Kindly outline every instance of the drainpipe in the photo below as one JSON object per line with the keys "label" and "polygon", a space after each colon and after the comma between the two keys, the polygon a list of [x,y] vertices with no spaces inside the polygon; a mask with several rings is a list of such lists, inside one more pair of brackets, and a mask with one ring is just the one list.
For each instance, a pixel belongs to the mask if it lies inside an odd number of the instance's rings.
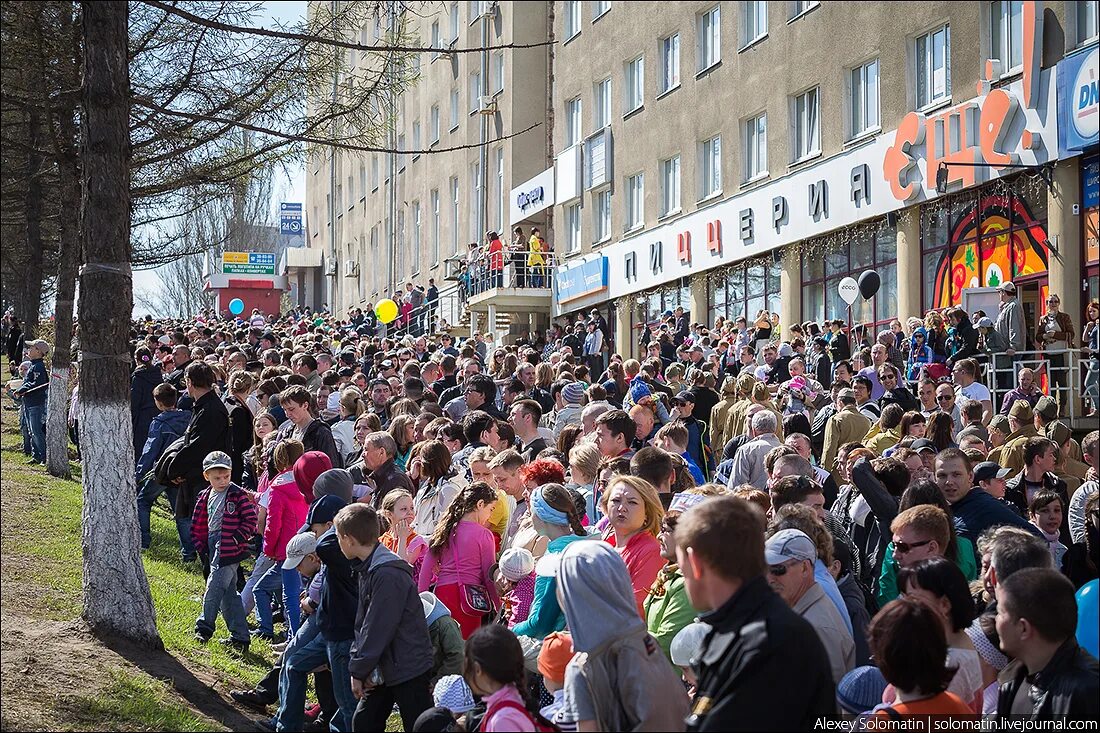
{"label": "drainpipe", "polygon": [[[329,212],[330,232],[330,259],[333,266],[337,266],[337,241],[336,228],[337,224],[336,213],[337,209],[335,200],[337,155],[336,148],[332,146],[329,151],[331,155],[330,170]],[[330,277],[329,295],[328,302],[332,312],[336,312],[340,309],[338,305],[337,289],[339,281],[339,272]],[[337,101],[338,91],[339,61],[334,64],[331,101],[334,106]],[[337,0],[331,0],[330,5],[332,20],[333,39],[337,38],[336,30]],[[333,48],[334,56],[343,51]]]}

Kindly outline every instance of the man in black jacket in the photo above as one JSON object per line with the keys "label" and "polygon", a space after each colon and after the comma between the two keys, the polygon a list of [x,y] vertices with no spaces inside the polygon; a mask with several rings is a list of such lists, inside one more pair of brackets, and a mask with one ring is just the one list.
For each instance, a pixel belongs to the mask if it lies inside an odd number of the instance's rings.
{"label": "man in black jacket", "polygon": [[293,438],[302,442],[306,452],[317,451],[325,453],[330,459],[333,468],[343,468],[343,459],[328,424],[323,421],[315,419],[310,409],[312,401],[310,393],[304,386],[296,385],[287,388],[279,394],[279,402],[288,418],[279,429],[279,440]]}
{"label": "man in black jacket", "polygon": [[181,395],[178,405],[178,409],[193,410],[192,403],[189,392],[186,388],[185,379],[186,372],[191,363],[191,356],[190,347],[184,344],[175,346],[172,353],[174,368],[164,379],[173,385]]}
{"label": "man in black jacket", "polygon": [[1004,500],[1016,506],[1022,516],[1027,516],[1030,502],[1040,491],[1053,492],[1061,498],[1063,509],[1063,519],[1060,531],[1062,541],[1068,548],[1072,543],[1068,527],[1068,517],[1069,497],[1066,483],[1053,472],[1057,459],[1057,447],[1053,441],[1041,436],[1034,436],[1027,439],[1024,444],[1023,458],[1025,467],[1020,473],[1006,482]]}
{"label": "man in black jacket", "polygon": [[[162,461],[167,461],[162,472],[158,463],[157,477],[178,487],[175,511],[178,527],[182,520],[189,523],[198,493],[207,483],[203,475],[202,463],[206,455],[215,450],[226,451],[230,449],[229,418],[227,408],[213,389],[215,378],[212,368],[204,362],[192,362],[187,368],[185,378],[187,394],[193,399],[192,415],[183,437],[167,449],[162,457]],[[188,561],[195,558],[193,552],[185,555],[184,560]]]}
{"label": "man in black jacket", "polygon": [[1095,721],[1100,715],[1100,671],[1097,659],[1079,646],[1075,638],[1077,622],[1077,607],[1072,583],[1058,571],[1050,568],[1027,568],[1016,572],[999,582],[996,588],[997,605],[996,626],[1002,650],[1013,660],[999,675],[1000,686],[997,714],[1001,719],[1023,715],[1033,719],[1051,720],[1055,717]]}
{"label": "man in black jacket", "polygon": [[686,721],[688,731],[773,730],[812,730],[817,719],[836,714],[834,686],[826,652],[812,625],[796,614],[769,586],[764,575],[766,571],[763,542],[764,520],[760,513],[740,498],[724,497],[707,500],[682,516],[675,532],[678,560],[691,604],[701,612],[700,620],[712,626],[694,666],[698,681],[692,712]]}

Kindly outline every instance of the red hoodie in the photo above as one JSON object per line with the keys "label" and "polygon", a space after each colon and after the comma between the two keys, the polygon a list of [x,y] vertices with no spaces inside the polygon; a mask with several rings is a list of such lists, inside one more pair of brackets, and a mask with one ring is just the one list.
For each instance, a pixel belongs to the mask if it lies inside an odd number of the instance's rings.
{"label": "red hoodie", "polygon": [[308,505],[314,502],[313,488],[315,481],[320,474],[332,468],[331,459],[324,453],[320,451],[310,451],[303,454],[296,462],[293,467],[293,476],[299,490]]}
{"label": "red hoodie", "polygon": [[299,489],[292,472],[285,472],[274,479],[269,487],[270,498],[267,510],[267,517],[263,537],[263,554],[277,561],[281,562],[286,559],[286,547],[291,538],[299,531],[306,520],[309,506]]}

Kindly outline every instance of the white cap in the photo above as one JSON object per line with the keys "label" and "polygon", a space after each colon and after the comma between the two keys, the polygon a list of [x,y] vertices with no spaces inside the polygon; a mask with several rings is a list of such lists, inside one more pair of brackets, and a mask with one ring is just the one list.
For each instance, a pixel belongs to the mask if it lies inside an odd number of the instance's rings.
{"label": "white cap", "polygon": [[701,622],[693,622],[681,629],[675,636],[670,644],[670,657],[673,664],[682,667],[690,666],[692,660],[699,657],[703,650],[703,644],[711,629],[711,625]]}
{"label": "white cap", "polygon": [[311,532],[307,531],[296,535],[288,542],[286,550],[286,558],[282,566],[284,570],[292,570],[296,569],[307,555],[316,551],[317,541],[317,537]]}

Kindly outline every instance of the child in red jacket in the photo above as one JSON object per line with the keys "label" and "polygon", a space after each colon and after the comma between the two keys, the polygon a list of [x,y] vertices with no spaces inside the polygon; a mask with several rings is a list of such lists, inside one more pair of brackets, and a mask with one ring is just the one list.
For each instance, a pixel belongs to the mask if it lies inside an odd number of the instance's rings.
{"label": "child in red jacket", "polygon": [[202,612],[196,623],[195,638],[205,644],[214,634],[219,609],[224,618],[231,637],[224,643],[242,653],[248,650],[250,638],[242,601],[236,587],[239,563],[248,557],[251,537],[256,530],[257,514],[255,506],[243,489],[231,482],[232,460],[225,452],[215,451],[208,454],[203,462],[203,476],[210,484],[197,497],[192,523],[191,535],[194,545],[209,568]]}

